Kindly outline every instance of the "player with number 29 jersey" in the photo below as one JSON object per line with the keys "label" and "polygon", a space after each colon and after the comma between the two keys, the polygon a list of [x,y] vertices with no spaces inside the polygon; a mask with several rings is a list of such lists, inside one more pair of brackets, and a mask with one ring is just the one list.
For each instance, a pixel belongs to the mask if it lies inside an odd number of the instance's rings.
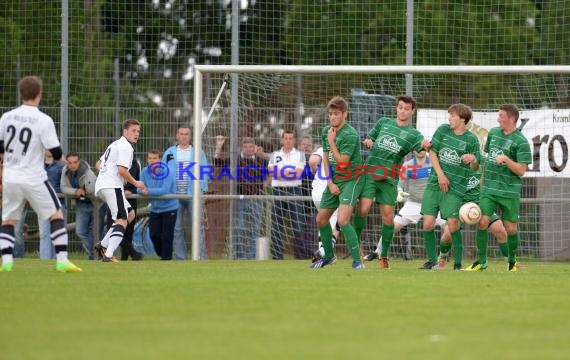
{"label": "player with number 29 jersey", "polygon": [[51,149],[59,147],[60,145],[52,118],[40,111],[37,107],[24,104],[15,109],[5,113],[0,119],[0,140],[4,145],[4,169],[3,176],[7,179],[16,179],[22,183],[42,183],[47,180],[47,175],[44,168],[44,149]]}

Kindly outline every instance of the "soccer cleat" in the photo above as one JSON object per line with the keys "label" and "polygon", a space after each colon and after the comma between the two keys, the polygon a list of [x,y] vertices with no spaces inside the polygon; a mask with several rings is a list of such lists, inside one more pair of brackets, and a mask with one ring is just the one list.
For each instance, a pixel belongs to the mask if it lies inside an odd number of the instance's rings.
{"label": "soccer cleat", "polygon": [[422,265],[423,266],[418,269],[423,270],[429,270],[436,269],[438,265],[430,261],[428,261]]}
{"label": "soccer cleat", "polygon": [[56,271],[64,273],[73,273],[82,272],[82,269],[77,266],[71,262],[70,261],[64,262],[60,262],[59,260],[56,264]]}
{"label": "soccer cleat", "polygon": [[449,260],[449,254],[447,253],[440,253],[440,254],[438,257],[438,268],[443,269]]}
{"label": "soccer cleat", "polygon": [[364,263],[359,260],[354,260],[352,264],[352,268],[355,269],[365,269],[365,267]]}
{"label": "soccer cleat", "polygon": [[322,257],[319,250],[316,250],[313,254],[312,259],[312,263],[314,263],[322,258]]}
{"label": "soccer cleat", "polygon": [[389,259],[386,257],[380,257],[379,262],[379,267],[382,269],[390,269]]}
{"label": "soccer cleat", "polygon": [[368,261],[372,261],[379,258],[379,257],[378,253],[374,252],[371,252],[363,257],[363,260]]}
{"label": "soccer cleat", "polygon": [[120,261],[114,256],[109,258],[104,255],[101,259],[102,262],[110,262],[119,263]]}
{"label": "soccer cleat", "polygon": [[7,263],[3,263],[1,268],[0,271],[5,272],[12,272],[13,270],[13,262],[5,262]]}
{"label": "soccer cleat", "polygon": [[481,271],[487,269],[488,265],[489,264],[485,263],[483,264],[478,261],[475,261],[475,262],[464,269],[466,271],[473,272],[477,271]]}
{"label": "soccer cleat", "polygon": [[324,267],[328,265],[332,265],[332,264],[336,263],[338,257],[334,256],[330,259],[322,258],[315,262],[310,265],[311,270],[312,269],[316,269]]}
{"label": "soccer cleat", "polygon": [[508,272],[516,272],[518,268],[516,261],[515,263],[513,263],[509,262],[508,265]]}
{"label": "soccer cleat", "polygon": [[94,247],[94,249],[99,256],[101,258],[105,257],[105,253],[107,249],[106,248],[102,246],[101,242],[98,242]]}
{"label": "soccer cleat", "polygon": [[453,267],[454,270],[458,271],[462,271],[463,269],[462,270],[462,266],[461,264],[457,264],[455,263]]}

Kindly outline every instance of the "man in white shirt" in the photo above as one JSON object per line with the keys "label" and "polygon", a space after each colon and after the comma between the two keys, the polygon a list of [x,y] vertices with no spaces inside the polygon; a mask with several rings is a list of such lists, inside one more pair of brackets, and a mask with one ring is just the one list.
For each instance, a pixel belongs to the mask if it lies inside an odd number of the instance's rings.
{"label": "man in white shirt", "polygon": [[140,123],[135,119],[128,119],[123,122],[122,129],[123,129],[122,136],[109,145],[104,153],[101,157],[98,164],[99,172],[95,186],[95,194],[105,202],[109,208],[114,223],[107,232],[102,241],[95,246],[96,250],[101,257],[103,262],[118,262],[112,255],[123,239],[126,227],[128,223],[134,220],[135,214],[125,196],[124,187],[124,183],[127,182],[140,189],[145,189],[144,183],[133,178],[129,171],[133,161],[134,150],[133,146],[138,140],[140,133]]}
{"label": "man in white shirt", "polygon": [[60,202],[53,188],[49,183],[44,166],[44,157],[45,149],[49,150],[56,161],[62,158],[62,150],[55,129],[53,121],[48,115],[40,111],[38,107],[42,97],[42,80],[35,76],[27,76],[19,81],[19,89],[22,100],[22,105],[2,115],[0,119],[0,154],[4,154],[3,175],[2,222],[0,232],[0,251],[2,259],[2,266],[1,271],[13,271],[14,227],[21,217],[26,200],[37,214],[40,220],[49,219],[50,223],[50,236],[56,252],[56,270],[60,272],[78,272],[83,271],[68,260],[67,255],[68,236],[66,230]]}
{"label": "man in white shirt", "polygon": [[[295,149],[295,132],[290,130],[285,130],[282,135],[282,148],[274,152],[269,160],[268,169],[269,175],[273,177],[271,183],[273,190],[273,195],[282,196],[302,196],[301,182],[301,176],[305,166],[305,154]],[[273,259],[283,259],[284,242],[283,237],[286,231],[283,222],[285,219],[289,218],[293,228],[294,240],[294,250],[295,258],[304,258],[301,254],[307,253],[307,249],[311,249],[311,244],[306,244],[303,238],[302,207],[301,202],[280,200],[276,200],[272,209],[271,219],[273,226],[271,233],[271,251]]]}

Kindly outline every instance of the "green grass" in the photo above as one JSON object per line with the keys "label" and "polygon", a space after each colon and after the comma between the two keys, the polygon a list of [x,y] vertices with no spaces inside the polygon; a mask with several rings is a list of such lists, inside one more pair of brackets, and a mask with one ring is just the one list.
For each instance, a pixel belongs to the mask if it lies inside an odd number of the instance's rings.
{"label": "green grass", "polygon": [[505,263],[493,262],[487,271],[477,273],[455,272],[450,269],[438,271],[418,271],[419,262],[392,261],[392,270],[380,271],[374,261],[363,271],[352,271],[348,259],[321,270],[309,270],[307,261],[255,262],[222,261],[184,262],[163,262],[152,260],[137,262],[108,263],[76,261],[85,271],[79,274],[56,274],[53,261],[17,259],[13,273],[0,273],[0,358],[5,359],[258,359],[444,359],[570,359],[570,264],[533,262],[517,273],[507,273]]}

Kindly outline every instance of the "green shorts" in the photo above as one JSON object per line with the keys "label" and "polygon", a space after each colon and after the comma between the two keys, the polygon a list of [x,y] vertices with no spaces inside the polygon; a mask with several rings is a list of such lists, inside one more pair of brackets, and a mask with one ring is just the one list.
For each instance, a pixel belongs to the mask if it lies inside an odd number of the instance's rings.
{"label": "green shorts", "polygon": [[493,195],[481,194],[479,204],[483,215],[490,216],[494,213],[497,207],[501,208],[502,214],[502,219],[508,221],[518,223],[520,214],[520,198],[510,198]]}
{"label": "green shorts", "polygon": [[439,189],[435,189],[430,187],[425,190],[421,206],[421,213],[425,215],[429,215],[437,217],[439,211],[439,213],[443,219],[454,218],[459,218],[459,209],[463,202],[461,197],[449,191],[446,194]]}
{"label": "green shorts", "polygon": [[358,199],[360,195],[362,188],[364,184],[364,178],[360,178],[359,180],[354,180],[343,182],[336,184],[340,190],[340,194],[337,196],[332,195],[327,187],[323,193],[322,198],[320,204],[320,208],[329,209],[335,209],[339,207],[339,205],[346,205],[355,206]]}
{"label": "green shorts", "polygon": [[396,206],[397,192],[397,184],[384,180],[375,180],[369,173],[364,176],[360,178],[365,181],[360,198],[365,198],[374,200],[378,204],[393,206]]}

